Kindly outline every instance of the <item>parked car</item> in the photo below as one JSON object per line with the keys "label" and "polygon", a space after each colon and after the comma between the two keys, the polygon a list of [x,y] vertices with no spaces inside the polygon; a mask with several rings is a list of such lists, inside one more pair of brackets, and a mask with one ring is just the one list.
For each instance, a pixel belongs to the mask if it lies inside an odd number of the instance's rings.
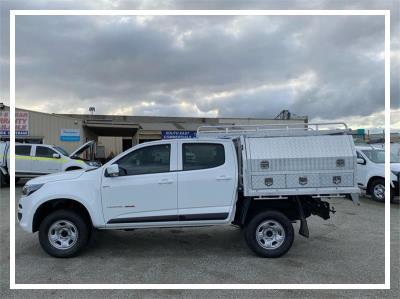
{"label": "parked car", "polygon": [[[102,165],[101,163],[87,159],[82,158],[81,154],[96,143],[93,141],[89,141],[81,146],[71,154],[67,153],[62,147],[52,145],[38,144],[15,144],[15,151],[16,158],[15,165],[15,176],[17,179],[22,178],[31,178],[39,176],[58,172],[75,170],[96,168]],[[0,145],[1,165],[0,163],[1,182],[2,186],[8,183],[9,177],[9,153],[10,147],[8,142],[1,142]]]}
{"label": "parked car", "polygon": [[85,246],[94,229],[126,229],[168,227],[186,227],[233,224],[243,229],[246,243],[260,257],[279,257],[290,249],[294,240],[293,222],[300,220],[300,234],[308,238],[309,234],[306,218],[315,214],[326,220],[334,210],[325,199],[332,197],[351,197],[357,204],[360,191],[354,178],[356,158],[353,140],[347,129],[309,131],[302,123],[300,130],[283,130],[260,126],[222,127],[200,127],[196,139],[164,140],[139,144],[119,155],[101,167],[96,169],[60,173],[33,179],[24,186],[18,207],[18,222],[25,231],[33,233],[38,231],[39,241],[43,249],[49,254],[56,257],[70,257],[78,254]]}
{"label": "parked car", "polygon": [[[360,188],[366,191],[367,194],[371,196],[374,200],[384,202],[385,200],[385,169],[384,165],[385,161],[385,150],[370,146],[356,146],[357,156],[357,182]],[[394,154],[391,154],[390,166],[391,170],[390,184],[391,190],[391,202],[394,202],[394,197],[399,195],[399,183],[400,161],[398,156]]]}

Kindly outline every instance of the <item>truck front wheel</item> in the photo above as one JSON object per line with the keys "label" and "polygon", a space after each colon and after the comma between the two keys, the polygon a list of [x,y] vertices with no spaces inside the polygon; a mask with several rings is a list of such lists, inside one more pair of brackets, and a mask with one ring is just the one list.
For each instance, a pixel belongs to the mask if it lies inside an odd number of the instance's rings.
{"label": "truck front wheel", "polygon": [[385,200],[385,182],[383,178],[378,178],[373,181],[370,186],[370,194],[373,200],[381,202],[384,202]]}
{"label": "truck front wheel", "polygon": [[64,210],[56,210],[45,217],[41,223],[39,229],[39,241],[43,250],[50,255],[55,257],[66,258],[76,256],[86,245],[88,241],[89,233],[88,225],[80,215],[72,211]]}
{"label": "truck front wheel", "polygon": [[257,214],[247,225],[244,231],[245,239],[249,247],[258,255],[262,257],[273,258],[279,257],[285,254],[292,246],[294,239],[294,232],[293,227],[289,219],[283,214],[277,211],[267,211]]}

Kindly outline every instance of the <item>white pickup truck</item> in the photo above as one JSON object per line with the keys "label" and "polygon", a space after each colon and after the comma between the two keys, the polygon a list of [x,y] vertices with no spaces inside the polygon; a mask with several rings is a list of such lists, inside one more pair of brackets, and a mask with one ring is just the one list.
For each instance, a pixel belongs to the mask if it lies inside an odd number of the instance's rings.
{"label": "white pickup truck", "polygon": [[[95,141],[88,141],[70,154],[65,151],[62,147],[53,145],[39,144],[16,144],[15,148],[16,160],[15,168],[16,167],[15,175],[16,179],[25,178],[31,178],[43,175],[66,171],[81,169],[85,170],[101,166],[101,163],[88,159],[84,159],[80,156],[95,145]],[[0,142],[0,187],[8,185],[9,181],[9,142]]]}
{"label": "white pickup truck", "polygon": [[[371,196],[374,200],[384,202],[385,200],[385,169],[384,165],[385,161],[385,153],[383,149],[375,148],[372,146],[365,145],[361,146],[356,146],[357,158],[358,158],[357,177],[357,182],[360,188],[366,191],[367,194]],[[391,171],[390,178],[391,196],[390,200],[394,203],[394,197],[399,195],[399,183],[400,163],[399,156],[391,152],[390,159],[391,159],[390,164]]]}
{"label": "white pickup truck", "polygon": [[306,218],[313,214],[328,220],[333,209],[323,198],[338,197],[351,197],[357,204],[359,191],[355,178],[356,154],[352,137],[348,133],[347,127],[322,129],[320,124],[312,125],[301,124],[296,127],[269,126],[258,126],[200,127],[196,139],[165,140],[139,144],[116,157],[100,168],[83,171],[72,171],[32,179],[24,186],[18,207],[18,222],[26,232],[38,232],[40,244],[47,253],[56,257],[70,257],[78,254],[85,246],[94,229],[128,229],[166,227],[186,227],[233,224],[243,229],[246,242],[255,253],[263,257],[279,257],[290,249],[294,240],[293,222],[300,221],[300,234],[307,237],[309,233]]}

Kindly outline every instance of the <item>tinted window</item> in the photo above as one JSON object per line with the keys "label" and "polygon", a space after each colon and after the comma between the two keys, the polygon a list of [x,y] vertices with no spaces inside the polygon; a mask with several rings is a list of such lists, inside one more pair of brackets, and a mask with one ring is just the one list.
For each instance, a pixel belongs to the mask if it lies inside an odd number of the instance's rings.
{"label": "tinted window", "polygon": [[36,152],[35,156],[38,157],[53,158],[53,154],[55,154],[57,153],[53,150],[47,147],[39,146],[36,147]]}
{"label": "tinted window", "polygon": [[182,148],[183,152],[183,170],[194,170],[210,168],[216,167],[225,164],[225,155],[224,146],[220,144],[206,143],[184,143]]}
{"label": "tinted window", "polygon": [[16,145],[15,150],[15,154],[17,155],[26,156],[30,156],[31,146],[29,145]]}
{"label": "tinted window", "polygon": [[54,148],[63,154],[63,155],[68,156],[69,156],[69,154],[65,149],[61,147],[55,146]]}
{"label": "tinted window", "polygon": [[120,168],[120,175],[131,175],[146,174],[155,173],[170,172],[170,147],[169,143],[164,145],[160,145],[150,146],[138,149],[128,154],[120,159],[117,163]]}
{"label": "tinted window", "polygon": [[385,152],[382,150],[362,150],[363,154],[365,154],[369,160],[370,160],[375,163],[384,163],[385,161]]}

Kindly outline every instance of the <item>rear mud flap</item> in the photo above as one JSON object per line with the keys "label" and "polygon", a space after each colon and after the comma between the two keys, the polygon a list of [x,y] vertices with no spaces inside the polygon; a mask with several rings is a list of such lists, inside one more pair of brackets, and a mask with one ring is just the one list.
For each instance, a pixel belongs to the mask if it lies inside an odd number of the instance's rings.
{"label": "rear mud flap", "polygon": [[296,202],[297,202],[300,219],[300,225],[299,234],[307,238],[309,238],[309,230],[306,218],[305,219],[304,211],[302,205],[298,196],[296,196]]}
{"label": "rear mud flap", "polygon": [[354,204],[354,205],[358,205],[359,206],[360,204],[359,199],[359,195],[358,193],[354,193],[350,195],[352,200]]}

